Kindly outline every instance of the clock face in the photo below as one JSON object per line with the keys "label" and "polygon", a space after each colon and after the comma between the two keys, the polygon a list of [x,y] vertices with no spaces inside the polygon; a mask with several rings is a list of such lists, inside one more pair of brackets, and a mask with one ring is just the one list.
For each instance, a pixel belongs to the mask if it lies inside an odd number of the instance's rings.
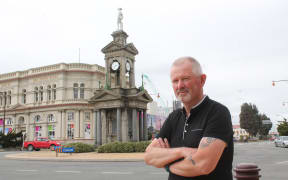
{"label": "clock face", "polygon": [[130,71],[131,67],[129,62],[127,60],[126,65],[126,71]]}
{"label": "clock face", "polygon": [[112,70],[115,71],[119,69],[120,65],[118,61],[116,60],[114,60],[111,65]]}

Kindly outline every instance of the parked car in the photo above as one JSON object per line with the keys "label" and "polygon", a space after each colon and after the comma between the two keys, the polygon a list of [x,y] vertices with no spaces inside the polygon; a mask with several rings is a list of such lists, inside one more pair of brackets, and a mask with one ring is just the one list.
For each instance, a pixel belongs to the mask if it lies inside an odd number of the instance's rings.
{"label": "parked car", "polygon": [[278,147],[288,147],[288,136],[280,136],[278,137],[274,140],[274,142],[275,146]]}
{"label": "parked car", "polygon": [[35,138],[35,140],[33,141],[25,141],[24,144],[24,148],[25,148],[29,151],[37,150],[37,151],[41,149],[49,149],[54,150],[55,146],[59,146],[61,145],[60,141],[51,140],[47,138],[42,138],[42,137],[40,138]]}

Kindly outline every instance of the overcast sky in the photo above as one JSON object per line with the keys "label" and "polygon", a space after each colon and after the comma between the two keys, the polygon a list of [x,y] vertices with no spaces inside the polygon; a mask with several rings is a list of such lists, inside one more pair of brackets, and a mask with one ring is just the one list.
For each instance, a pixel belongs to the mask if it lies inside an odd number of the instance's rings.
{"label": "overcast sky", "polygon": [[[77,63],[79,58],[78,48],[82,49],[80,59],[81,63],[104,65],[104,55],[100,50],[112,41],[111,33],[117,29],[117,16],[119,7],[123,8],[123,15],[124,31],[128,33],[128,42],[132,42],[140,52],[136,57],[136,69],[137,85],[140,86],[141,73],[147,74],[165,102],[171,103],[174,97],[169,77],[170,66],[174,59],[183,56],[191,56],[200,61],[207,76],[205,92],[209,97],[222,103],[230,109],[234,122],[237,122],[241,104],[246,101],[255,104],[261,113],[265,113],[274,122],[281,120],[281,116],[288,117],[288,103],[284,107],[282,102],[288,102],[288,81],[277,83],[275,87],[272,86],[272,80],[288,79],[288,0],[175,0],[171,1],[167,0],[69,0],[0,0],[0,74],[60,63]],[[148,83],[147,89],[152,89]]]}

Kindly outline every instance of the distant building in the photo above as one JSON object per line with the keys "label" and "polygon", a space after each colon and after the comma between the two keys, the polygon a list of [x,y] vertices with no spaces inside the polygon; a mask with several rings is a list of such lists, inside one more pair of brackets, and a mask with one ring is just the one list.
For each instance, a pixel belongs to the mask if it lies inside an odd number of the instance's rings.
{"label": "distant building", "polygon": [[239,140],[240,140],[241,136],[244,138],[245,136],[248,137],[249,135],[248,131],[247,133],[245,129],[240,128],[240,125],[233,125],[233,130],[234,134],[233,135],[234,139]]}

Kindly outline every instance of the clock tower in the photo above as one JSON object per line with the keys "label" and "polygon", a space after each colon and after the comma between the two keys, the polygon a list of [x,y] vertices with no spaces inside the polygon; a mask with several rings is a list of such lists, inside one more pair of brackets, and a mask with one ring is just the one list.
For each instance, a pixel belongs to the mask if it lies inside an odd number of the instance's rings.
{"label": "clock tower", "polygon": [[127,33],[122,30],[118,30],[112,33],[113,41],[111,42],[102,49],[102,51],[105,55],[106,79],[106,87],[113,88],[119,87],[122,88],[134,88],[135,86],[135,57],[138,53],[138,51],[135,46],[131,43],[127,43],[127,37],[128,37]]}
{"label": "clock tower", "polygon": [[88,101],[94,106],[95,114],[95,123],[94,121],[95,129],[95,144],[99,145],[115,141],[120,141],[124,142],[131,141],[140,141],[147,140],[147,104],[153,100],[146,90],[142,88],[136,88],[135,83],[135,56],[139,53],[133,43],[127,43],[127,33],[123,29],[123,22],[122,24],[123,15],[120,7],[119,10],[117,25],[117,30],[112,33],[113,40],[101,50],[106,55],[104,56],[106,71],[106,83],[105,88],[100,88],[95,91],[93,97]]}

